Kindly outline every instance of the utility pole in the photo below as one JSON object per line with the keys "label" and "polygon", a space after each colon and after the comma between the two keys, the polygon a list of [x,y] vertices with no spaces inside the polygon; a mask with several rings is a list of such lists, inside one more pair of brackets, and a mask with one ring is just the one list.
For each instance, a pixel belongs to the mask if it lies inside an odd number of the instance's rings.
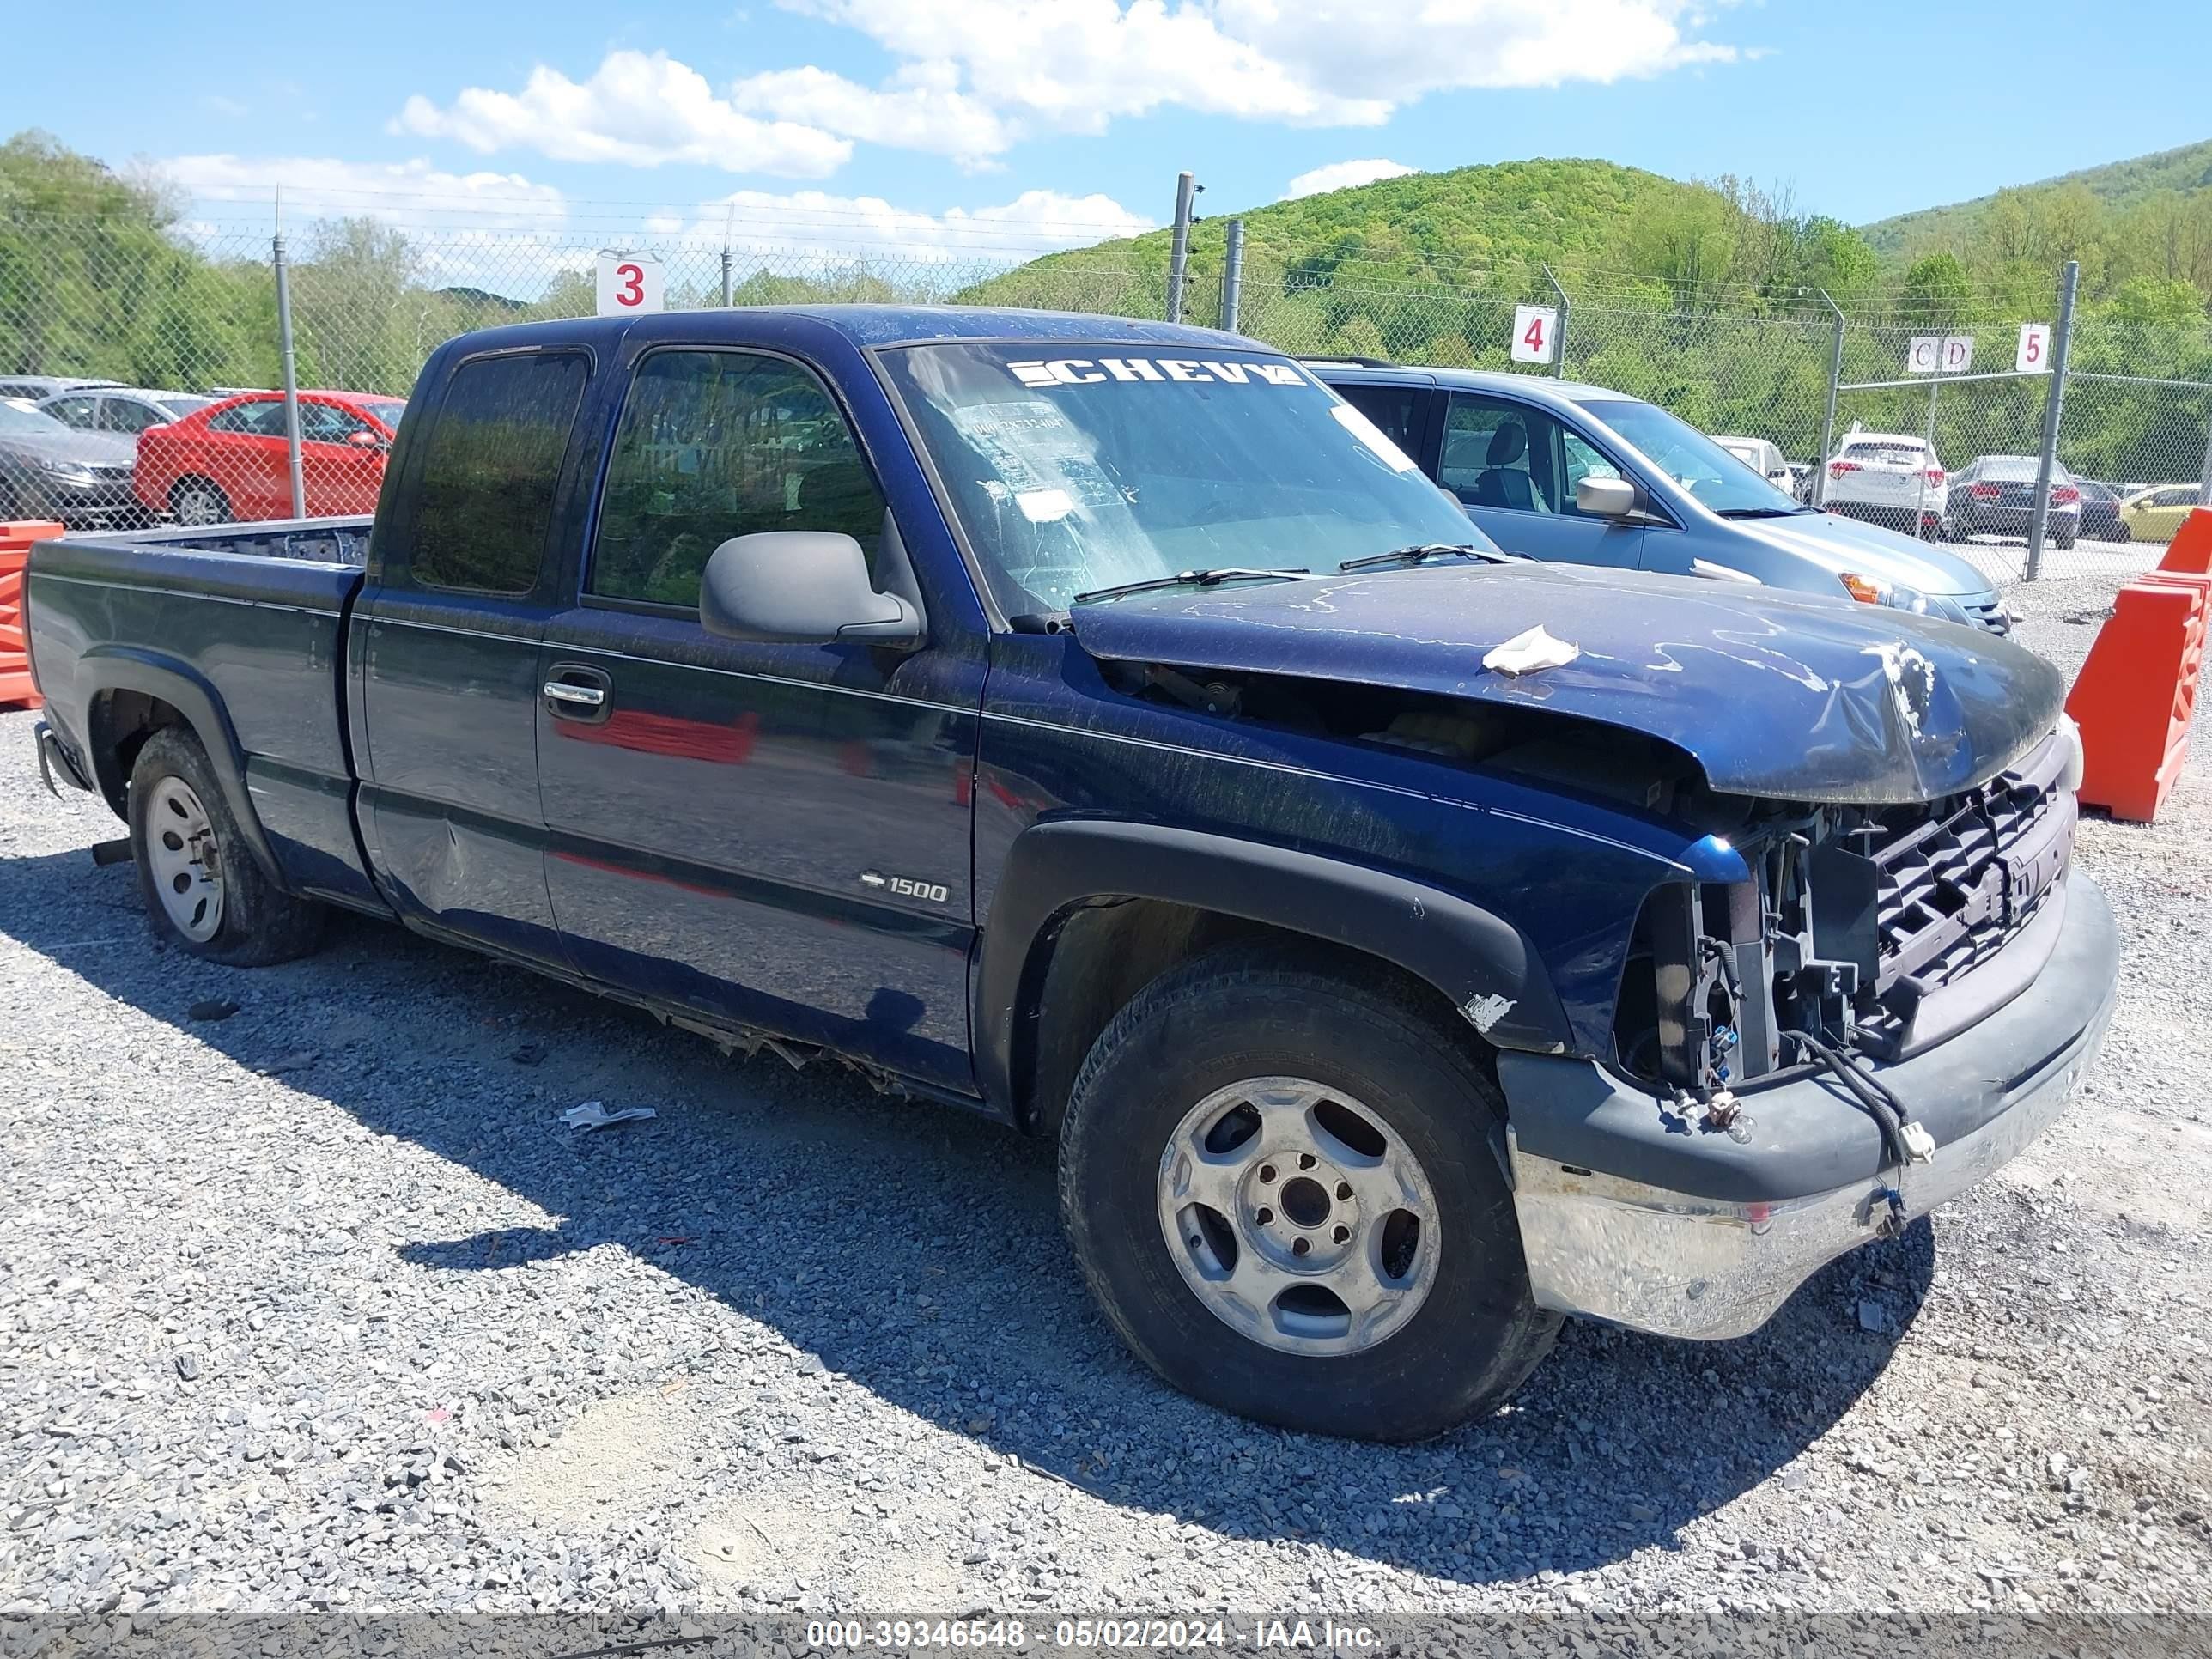
{"label": "utility pole", "polygon": [[293,519],[307,517],[294,339],[286,249],[281,226],[281,186],[276,194],[276,223],[272,237],[272,254],[277,316],[290,505]]}
{"label": "utility pole", "polygon": [[2063,270],[2051,359],[2051,383],[2047,399],[2023,580],[2034,580],[2040,576],[2051,482],[2061,429],[2070,350],[2070,335],[2079,276],[2079,262],[2069,261]]}
{"label": "utility pole", "polygon": [[1814,289],[1833,316],[1831,362],[1820,450],[1815,459],[1814,505],[1824,507],[1828,489],[1828,465],[1834,442],[1839,387],[1843,369],[1846,317],[1823,288]]}
{"label": "utility pole", "polygon": [[1566,373],[1566,353],[1571,304],[1568,295],[1547,264],[1542,267],[1543,274],[1558,302],[1558,320],[1555,330],[1553,358],[1555,377],[1564,379]]}
{"label": "utility pole", "polygon": [[1194,196],[1202,187],[1195,184],[1194,174],[1188,171],[1178,173],[1167,298],[1167,321],[1179,324],[1182,319],[1190,228],[1192,224]]}
{"label": "utility pole", "polygon": [[[1237,332],[1241,295],[1241,286],[1244,224],[1241,217],[1231,219],[1227,223],[1224,267],[1220,313],[1220,326],[1225,332]],[[2212,459],[2208,459],[2208,467],[2212,467]]]}

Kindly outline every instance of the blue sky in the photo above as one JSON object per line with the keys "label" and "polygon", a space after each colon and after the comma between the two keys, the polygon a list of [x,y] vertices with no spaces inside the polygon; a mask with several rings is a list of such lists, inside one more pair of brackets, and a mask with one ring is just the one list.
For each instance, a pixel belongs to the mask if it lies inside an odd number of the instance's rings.
{"label": "blue sky", "polygon": [[10,23],[17,63],[46,65],[39,76],[10,76],[5,127],[40,126],[108,161],[152,160],[183,182],[210,216],[255,214],[277,181],[303,211],[371,207],[402,222],[562,222],[580,232],[623,221],[667,234],[737,216],[761,237],[792,226],[858,240],[1028,251],[1165,219],[1178,167],[1199,173],[1210,215],[1279,199],[1301,178],[1363,161],[1427,170],[1535,155],[1601,157],[1683,178],[1735,172],[1853,222],[2212,136],[2202,88],[2212,27],[2201,0],[2113,0],[2091,9],[2041,0],[1695,5],[1673,0],[750,0],[743,7],[453,4],[380,0],[313,6],[234,0],[217,9],[134,3],[101,9],[99,54],[88,54],[84,13],[38,6]]}

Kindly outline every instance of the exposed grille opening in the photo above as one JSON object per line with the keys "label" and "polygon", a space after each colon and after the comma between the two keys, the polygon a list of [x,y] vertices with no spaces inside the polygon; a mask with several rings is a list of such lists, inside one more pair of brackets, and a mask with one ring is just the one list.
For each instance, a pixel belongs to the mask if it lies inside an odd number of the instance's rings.
{"label": "exposed grille opening", "polygon": [[2020,767],[1966,794],[1928,807],[1891,809],[1862,832],[1878,871],[1876,1007],[1860,1021],[1859,1030],[1877,1049],[1897,1047],[1908,1036],[1912,1012],[1926,994],[1956,982],[1995,954],[2038,914],[2070,860],[2076,817],[2074,797],[2055,787],[2063,758],[2056,742],[2045,744]]}
{"label": "exposed grille opening", "polygon": [[1968,988],[1955,990],[2027,930],[2054,940],[2077,817],[2074,793],[2059,787],[2066,750],[2054,737],[2014,768],[1972,790],[1932,803],[1869,809],[1773,805],[1769,814],[1732,833],[1752,877],[1733,884],[1662,885],[1646,901],[1630,946],[1614,1022],[1615,1063],[1642,1082],[1702,1097],[1787,1070],[1802,1058],[1793,1032],[1887,1060],[1905,1057],[2002,1006],[2032,980],[2048,946],[2030,945]]}

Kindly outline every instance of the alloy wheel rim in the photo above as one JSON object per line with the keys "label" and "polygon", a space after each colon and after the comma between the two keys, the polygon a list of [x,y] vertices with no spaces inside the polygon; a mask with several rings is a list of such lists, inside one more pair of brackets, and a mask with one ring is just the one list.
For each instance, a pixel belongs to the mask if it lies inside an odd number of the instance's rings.
{"label": "alloy wheel rim", "polygon": [[189,941],[204,944],[213,939],[222,925],[224,888],[216,842],[207,811],[194,790],[180,778],[168,775],[153,785],[147,812],[147,858],[155,892],[171,924]]}
{"label": "alloy wheel rim", "polygon": [[1278,1352],[1317,1356],[1362,1353],[1388,1340],[1414,1316],[1434,1285],[1443,1241],[1434,1191],[1413,1151],[1376,1112],[1346,1093],[1299,1077],[1249,1079],[1216,1091],[1189,1109],[1169,1139],[1159,1161],[1157,1207],[1164,1240],[1186,1283],[1210,1312],[1242,1334]]}

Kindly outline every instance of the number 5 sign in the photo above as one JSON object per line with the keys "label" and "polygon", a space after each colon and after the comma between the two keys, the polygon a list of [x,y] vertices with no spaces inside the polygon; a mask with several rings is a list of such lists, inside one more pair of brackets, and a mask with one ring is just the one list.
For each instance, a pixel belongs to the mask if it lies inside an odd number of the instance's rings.
{"label": "number 5 sign", "polygon": [[1510,354],[1511,362],[1541,364],[1552,362],[1555,353],[1558,316],[1556,309],[1528,305],[1516,306]]}
{"label": "number 5 sign", "polygon": [[597,259],[597,313],[603,315],[658,312],[663,308],[663,265],[658,256],[601,250]]}
{"label": "number 5 sign", "polygon": [[2016,360],[2016,371],[2022,374],[2037,374],[2049,372],[2050,325],[2038,323],[2027,323],[2020,326]]}

